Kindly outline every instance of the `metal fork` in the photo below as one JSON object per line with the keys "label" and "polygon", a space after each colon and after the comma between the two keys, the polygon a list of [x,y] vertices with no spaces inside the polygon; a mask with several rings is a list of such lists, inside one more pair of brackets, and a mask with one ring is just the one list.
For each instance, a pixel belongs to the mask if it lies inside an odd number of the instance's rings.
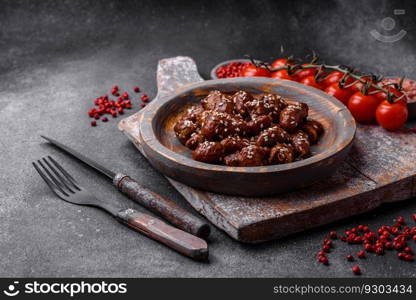
{"label": "metal fork", "polygon": [[54,159],[50,156],[32,163],[36,170],[49,187],[60,199],[73,204],[96,207],[104,210],[114,216],[117,220],[135,230],[170,247],[183,254],[197,260],[206,260],[208,257],[208,247],[205,241],[184,231],[178,229],[154,217],[137,211],[131,208],[125,209],[115,203],[108,200],[99,200],[89,191],[80,184]]}

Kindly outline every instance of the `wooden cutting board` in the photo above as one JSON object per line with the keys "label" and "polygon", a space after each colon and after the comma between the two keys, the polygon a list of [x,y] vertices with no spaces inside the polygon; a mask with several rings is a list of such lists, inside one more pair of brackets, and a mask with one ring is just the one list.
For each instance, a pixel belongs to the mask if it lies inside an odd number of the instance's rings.
{"label": "wooden cutting board", "polygon": [[[385,202],[393,202],[413,198],[416,194],[416,135],[410,131],[388,132],[375,125],[359,125],[353,147],[345,162],[333,176],[311,187],[265,198],[249,198],[221,195],[198,190],[167,178],[171,183],[197,211],[201,213],[216,226],[226,232],[233,238],[241,242],[255,243],[279,238],[297,232],[371,210]],[[194,61],[188,57],[174,57],[159,61],[157,72],[158,95],[145,109],[152,109],[152,104],[164,97],[177,91],[182,87],[194,82],[202,81]],[[141,117],[141,111],[120,121],[119,127],[141,152],[139,121]]]}

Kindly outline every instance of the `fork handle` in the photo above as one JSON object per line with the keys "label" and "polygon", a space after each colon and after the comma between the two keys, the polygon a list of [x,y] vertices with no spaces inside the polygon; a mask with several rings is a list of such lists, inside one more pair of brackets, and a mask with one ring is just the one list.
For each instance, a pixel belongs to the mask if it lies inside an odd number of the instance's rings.
{"label": "fork handle", "polygon": [[153,212],[157,214],[179,228],[185,231],[202,238],[208,237],[210,230],[210,226],[199,218],[195,216],[172,201],[164,198],[143,186],[135,180],[128,176],[120,173],[117,173],[113,180],[114,185],[124,194],[136,202],[144,206]]}
{"label": "fork handle", "polygon": [[135,230],[153,239],[162,243],[184,255],[196,260],[207,260],[208,256],[208,245],[204,240],[199,238],[184,231],[178,229],[156,218],[129,208],[118,212],[117,216],[118,220]]}

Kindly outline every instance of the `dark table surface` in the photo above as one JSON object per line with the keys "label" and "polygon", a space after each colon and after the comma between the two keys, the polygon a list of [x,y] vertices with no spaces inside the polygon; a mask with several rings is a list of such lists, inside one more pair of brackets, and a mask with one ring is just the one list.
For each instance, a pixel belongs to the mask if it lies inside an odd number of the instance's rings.
{"label": "dark table surface", "polygon": [[[187,208],[192,209],[161,174],[157,173],[117,128],[118,118],[91,128],[86,112],[96,97],[107,92],[114,83],[129,91],[137,84],[152,97],[156,95],[155,70],[158,59],[186,54],[196,59],[202,75],[207,76],[211,67],[220,61],[249,54],[267,60],[279,55],[280,45],[284,46],[286,53],[304,56],[314,48],[326,62],[351,64],[365,70],[391,75],[405,75],[415,78],[415,19],[411,17],[415,10],[410,1],[293,1],[289,3],[276,1],[204,1],[161,1],[157,3],[153,1],[1,1],[0,20],[0,139],[1,143],[0,236],[0,276],[106,276],[155,277],[242,277],[254,276],[283,277],[329,276],[334,277],[352,276],[351,265],[344,257],[358,249],[337,243],[337,248],[329,255],[332,263],[329,267],[317,263],[314,256],[328,230],[340,231],[362,223],[375,227],[384,224],[391,224],[394,217],[402,215],[408,218],[416,209],[415,199],[381,207],[373,212],[265,244],[247,245],[235,242],[220,230],[214,229],[209,240],[211,258],[209,263],[194,262],[127,228],[99,210],[71,205],[58,200],[49,190],[31,166],[31,162],[46,155],[52,155],[100,196],[145,211],[117,192],[107,180],[42,141],[39,134],[54,137],[74,147],[114,169],[123,171],[157,192]],[[397,260],[393,252],[381,257],[372,256],[359,263],[365,276],[416,276],[415,264]],[[368,33],[374,28],[385,34],[393,34],[404,28],[408,35],[394,43],[384,43],[376,40]],[[389,16],[396,20],[396,27],[388,33],[380,25],[381,20]],[[128,114],[137,112],[139,100],[135,94],[134,107]],[[406,9],[405,15],[393,15],[393,9]]]}

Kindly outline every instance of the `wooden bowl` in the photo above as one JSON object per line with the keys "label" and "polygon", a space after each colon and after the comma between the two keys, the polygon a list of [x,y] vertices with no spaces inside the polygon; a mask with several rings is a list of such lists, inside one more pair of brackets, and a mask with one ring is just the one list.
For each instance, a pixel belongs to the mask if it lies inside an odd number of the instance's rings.
{"label": "wooden bowl", "polygon": [[[265,196],[307,186],[329,176],[335,171],[347,154],[352,144],[356,130],[356,124],[348,109],[336,99],[318,90],[292,81],[255,77],[249,78],[239,78],[212,80],[197,83],[183,89],[178,93],[166,98],[155,105],[152,110],[145,111],[140,123],[142,144],[143,150],[153,166],[165,175],[185,184],[200,189],[225,194],[245,196]],[[303,160],[287,164],[253,167],[231,167],[204,163],[196,161],[191,158],[191,151],[182,145],[175,136],[173,129],[175,122],[189,105],[198,101],[211,91],[216,89],[225,92],[234,92],[238,90],[243,90],[253,93],[261,93],[265,92],[276,93],[291,101],[301,101],[307,103],[310,109],[309,117],[319,121],[324,125],[325,132],[319,143],[311,148],[313,156]]]}

